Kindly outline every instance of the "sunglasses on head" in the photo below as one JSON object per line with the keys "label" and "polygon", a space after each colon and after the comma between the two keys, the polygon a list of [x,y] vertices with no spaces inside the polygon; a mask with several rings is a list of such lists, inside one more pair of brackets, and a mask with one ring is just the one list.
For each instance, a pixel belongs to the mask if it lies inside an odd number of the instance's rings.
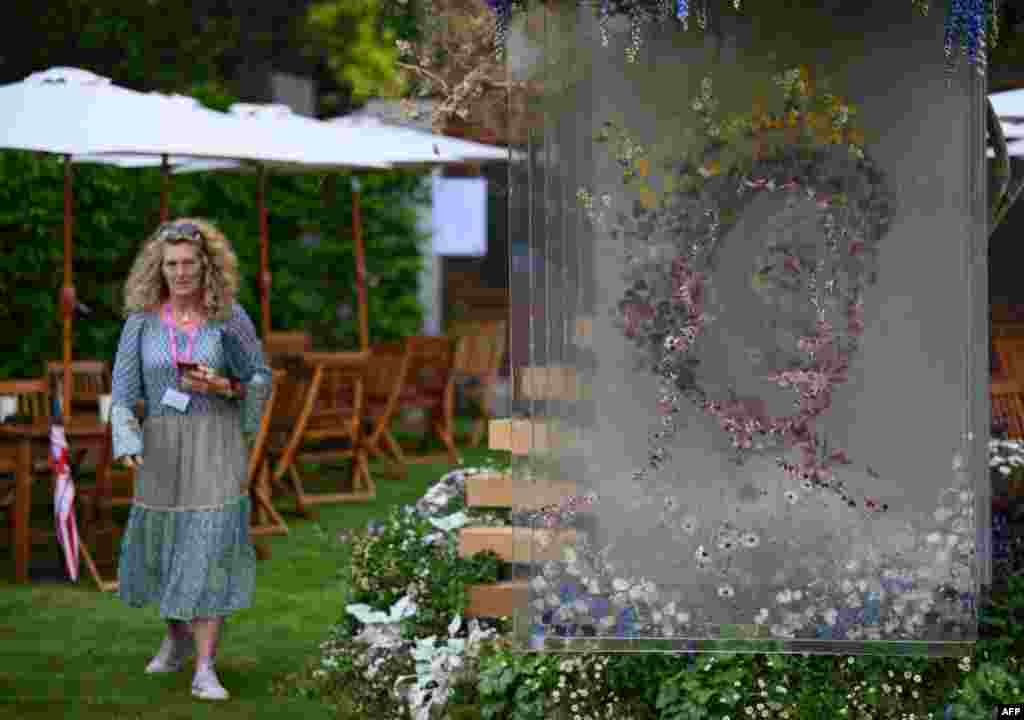
{"label": "sunglasses on head", "polygon": [[200,228],[195,223],[184,221],[176,221],[167,224],[159,229],[157,236],[159,240],[168,241],[172,242],[176,240],[192,240],[202,243],[204,239]]}

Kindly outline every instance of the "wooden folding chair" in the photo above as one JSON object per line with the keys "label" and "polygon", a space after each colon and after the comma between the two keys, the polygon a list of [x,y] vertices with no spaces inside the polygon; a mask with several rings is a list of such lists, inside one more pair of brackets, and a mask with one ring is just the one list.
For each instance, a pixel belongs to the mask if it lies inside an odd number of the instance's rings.
{"label": "wooden folding chair", "polygon": [[[1024,387],[1016,378],[993,378],[990,384],[992,415],[993,420],[1001,420],[1006,429],[1008,438],[1018,440],[1024,440]],[[1024,482],[1015,479],[1010,482],[1008,493],[1009,497],[1024,498]]]}
{"label": "wooden folding chair", "polygon": [[[364,383],[365,398],[364,419],[365,445],[370,456],[382,459],[389,467],[392,475],[404,478],[407,474],[407,464],[403,451],[390,432],[390,428],[400,408],[402,392],[405,386],[410,360],[410,347],[406,342],[372,345]],[[387,452],[382,448],[382,444],[386,446]]]}
{"label": "wooden folding chair", "polygon": [[[362,416],[364,406],[363,381],[370,352],[355,353],[307,353],[289,360],[285,365],[270,423],[267,455],[274,468],[269,481],[274,485],[295,494],[298,513],[311,518],[310,506],[327,503],[358,502],[374,499],[376,491],[368,466],[367,449],[363,441]],[[349,459],[352,464],[352,490],[336,493],[314,494],[307,493],[297,464],[332,462]],[[293,487],[288,488],[281,482],[286,473]]]}
{"label": "wooden folding chair", "polygon": [[[74,414],[90,414],[98,417],[100,406],[100,395],[110,394],[112,385],[110,365],[104,361],[80,360],[71,362],[72,388],[71,407]],[[56,361],[46,363],[46,374],[53,387],[63,387],[63,363]],[[74,459],[75,466],[82,466],[88,451],[79,449]],[[94,468],[100,459],[94,458]]]}
{"label": "wooden folding chair", "polygon": [[[254,536],[275,535],[286,535],[290,532],[287,524],[272,503],[272,494],[270,480],[271,472],[268,454],[270,445],[272,420],[280,395],[280,390],[285,378],[285,372],[281,370],[274,370],[272,388],[265,406],[259,429],[253,442],[248,461],[248,487],[252,503],[252,509],[250,534]],[[269,559],[270,553],[268,546],[257,543],[256,548],[260,559]]]}
{"label": "wooden folding chair", "polygon": [[[16,417],[21,418],[29,422],[48,422],[51,415],[49,385],[47,378],[0,381],[0,395],[17,397]],[[16,484],[14,475],[17,469],[17,460],[13,451],[9,452],[4,447],[0,452],[0,482],[0,507],[4,512],[9,534],[13,533],[14,521]],[[44,458],[38,455],[33,458],[33,473],[40,474],[50,472],[48,453]],[[10,535],[8,545],[13,547],[13,535]]]}
{"label": "wooden folding chair", "polygon": [[507,321],[496,320],[453,324],[450,333],[456,340],[453,368],[456,384],[461,384],[466,397],[474,406],[477,413],[470,441],[471,447],[479,447],[490,420],[490,402],[494,386],[497,380],[506,349],[507,335]]}
{"label": "wooden folding chair", "polygon": [[[454,356],[454,342],[448,337],[413,336],[405,339],[408,358],[405,380],[399,401],[400,409],[418,409],[427,416],[430,431],[440,439],[445,446],[449,462],[454,466],[459,460],[453,437],[454,387],[454,375],[452,371]],[[398,444],[388,430],[384,429],[384,434],[389,446]]]}

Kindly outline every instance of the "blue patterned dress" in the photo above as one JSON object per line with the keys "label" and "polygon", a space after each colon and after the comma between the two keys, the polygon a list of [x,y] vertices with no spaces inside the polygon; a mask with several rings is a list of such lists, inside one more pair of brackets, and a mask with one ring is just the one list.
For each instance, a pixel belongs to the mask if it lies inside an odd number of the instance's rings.
{"label": "blue patterned dress", "polygon": [[[195,331],[193,360],[241,381],[248,387],[244,400],[192,392],[184,413],[162,402],[167,388],[179,389],[178,373],[170,351],[170,336],[159,311],[132,313],[124,325],[114,366],[111,416],[114,458],[141,454],[144,466],[136,470],[133,504],[122,542],[119,570],[119,597],[135,608],[158,602],[161,618],[187,621],[197,617],[224,616],[251,605],[255,576],[255,554],[249,538],[250,506],[247,484],[247,449],[244,434],[256,433],[272,381],[253,323],[240,305],[235,304],[229,321],[208,321]],[[174,332],[179,359],[187,354],[188,335],[179,329]],[[146,401],[141,425],[134,410],[139,400]]]}

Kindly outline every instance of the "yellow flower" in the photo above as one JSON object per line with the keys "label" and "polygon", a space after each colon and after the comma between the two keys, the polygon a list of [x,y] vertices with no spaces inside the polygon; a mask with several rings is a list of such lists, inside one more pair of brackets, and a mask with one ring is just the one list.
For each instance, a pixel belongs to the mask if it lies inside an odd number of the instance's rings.
{"label": "yellow flower", "polygon": [[656,193],[648,186],[646,185],[639,190],[639,199],[642,206],[648,210],[654,210],[658,205],[658,198]]}
{"label": "yellow flower", "polygon": [[719,175],[721,172],[721,165],[720,161],[716,160],[708,164],[701,167],[698,171],[705,178]]}
{"label": "yellow flower", "polygon": [[838,144],[842,143],[842,132],[838,130],[833,130],[830,136],[830,142],[833,144]]}
{"label": "yellow flower", "polygon": [[649,168],[649,161],[645,158],[641,158],[636,162],[637,170],[638,174],[642,177],[646,178],[648,176]]}
{"label": "yellow flower", "polygon": [[788,115],[787,120],[787,125],[791,128],[796,127],[799,116],[799,113],[795,110],[791,110]]}

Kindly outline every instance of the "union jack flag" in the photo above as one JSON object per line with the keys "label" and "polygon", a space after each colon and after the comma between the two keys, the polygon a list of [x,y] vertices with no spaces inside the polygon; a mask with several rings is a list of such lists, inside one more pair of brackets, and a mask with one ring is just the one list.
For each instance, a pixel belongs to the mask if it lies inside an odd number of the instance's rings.
{"label": "union jack flag", "polygon": [[72,580],[77,582],[79,573],[79,552],[80,542],[74,510],[75,489],[69,459],[69,451],[59,402],[54,399],[50,432],[50,466],[56,476],[54,503],[57,536],[64,553],[67,570]]}

